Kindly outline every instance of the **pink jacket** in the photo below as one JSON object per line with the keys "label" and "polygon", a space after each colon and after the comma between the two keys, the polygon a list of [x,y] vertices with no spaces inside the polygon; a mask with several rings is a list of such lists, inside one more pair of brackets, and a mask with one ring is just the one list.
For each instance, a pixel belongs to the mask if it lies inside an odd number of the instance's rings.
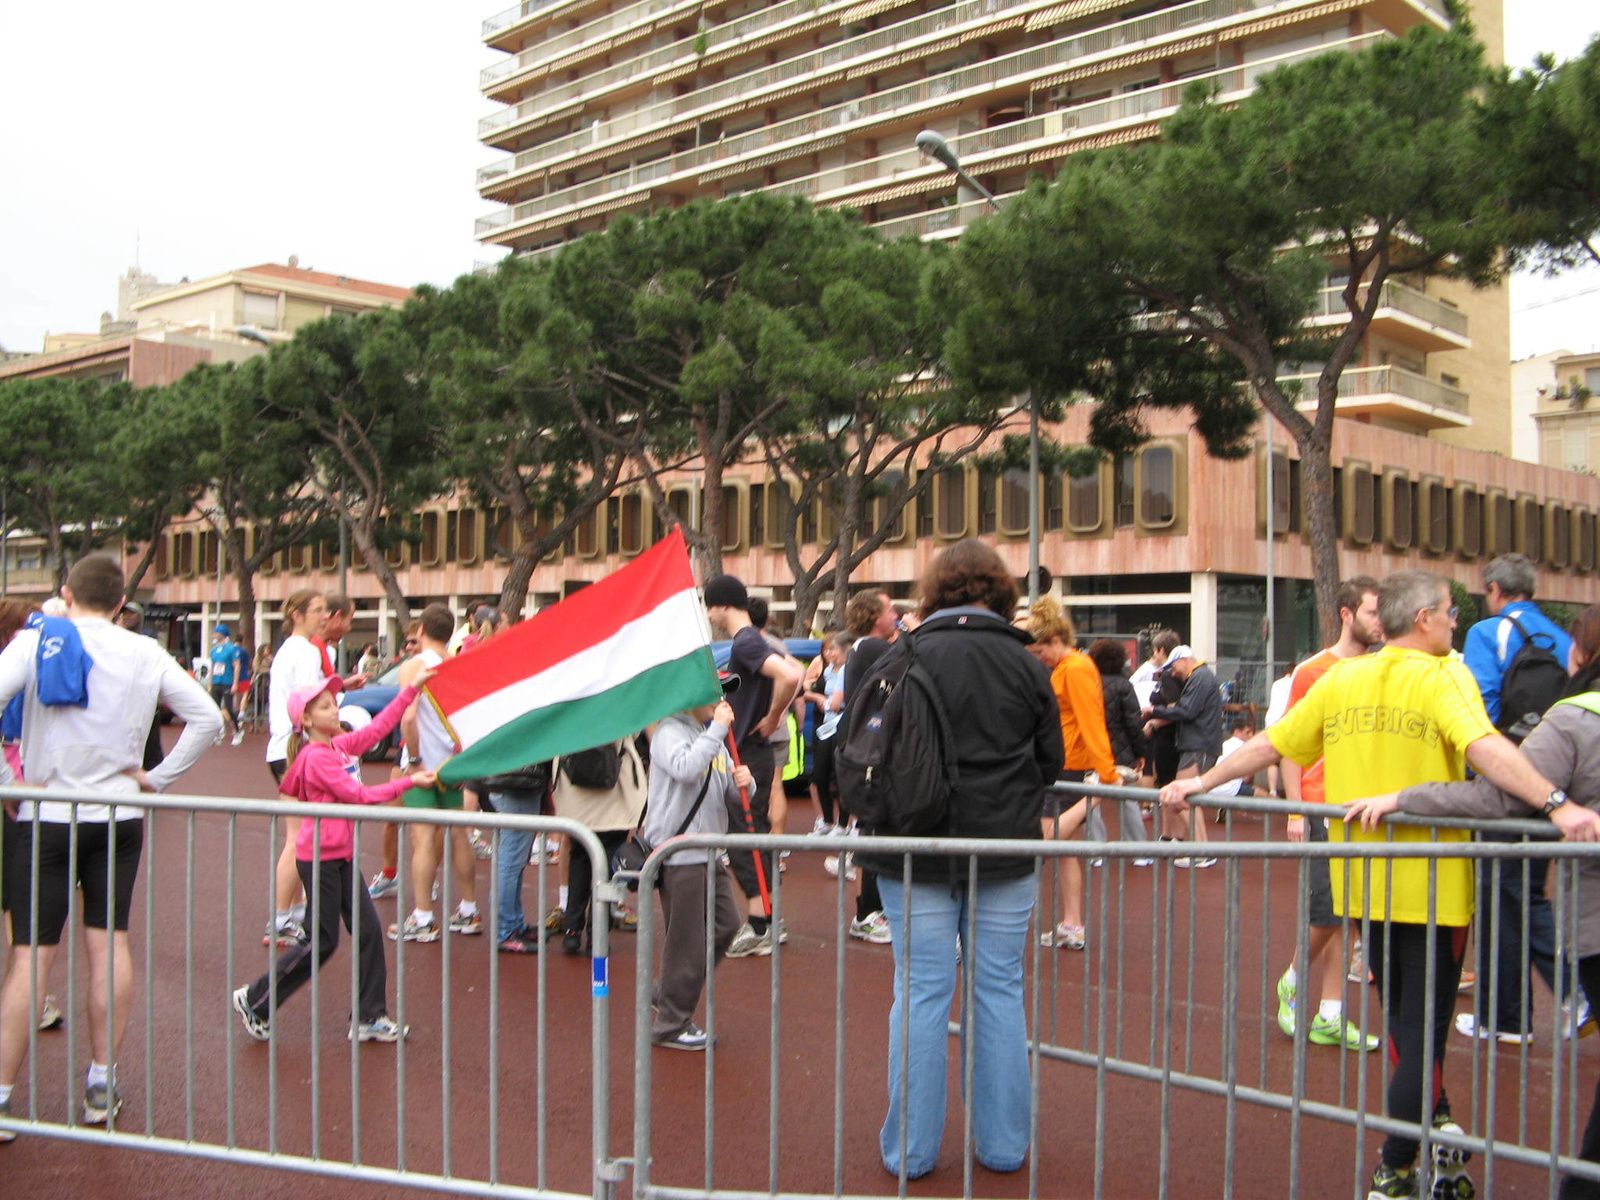
{"label": "pink jacket", "polygon": [[[383,804],[392,801],[412,786],[406,778],[371,787],[360,782],[360,755],[379,743],[397,724],[418,693],[408,686],[364,729],[336,736],[331,743],[307,742],[290,766],[279,790],[308,803]],[[350,859],[353,849],[352,821],[340,819],[323,819],[320,823],[320,855],[322,859]],[[296,845],[296,860],[309,862],[317,859],[317,820],[302,819]]]}

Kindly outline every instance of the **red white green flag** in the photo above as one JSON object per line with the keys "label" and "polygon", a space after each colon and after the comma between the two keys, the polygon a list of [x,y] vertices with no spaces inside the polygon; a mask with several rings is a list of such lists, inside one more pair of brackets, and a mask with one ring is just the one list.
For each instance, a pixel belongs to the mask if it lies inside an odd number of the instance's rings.
{"label": "red white green flag", "polygon": [[709,647],[709,628],[698,597],[682,532],[678,530],[621,570],[444,663],[423,690],[430,703],[419,717],[440,720],[460,750],[437,772],[442,782],[454,785],[620,739],[669,714],[720,699],[721,690]]}

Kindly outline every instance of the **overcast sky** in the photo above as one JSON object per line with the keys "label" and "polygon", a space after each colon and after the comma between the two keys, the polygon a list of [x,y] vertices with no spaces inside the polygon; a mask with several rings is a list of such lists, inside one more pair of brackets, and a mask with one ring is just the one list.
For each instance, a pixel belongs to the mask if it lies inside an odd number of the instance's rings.
{"label": "overcast sky", "polygon": [[[173,0],[142,4],[90,0],[58,5],[14,1],[0,9],[0,346],[37,351],[46,332],[93,330],[115,302],[117,277],[136,262],[166,282],[299,255],[300,265],[398,285],[447,282],[498,252],[479,247],[472,234],[474,218],[495,208],[474,193],[474,169],[502,155],[476,142],[476,120],[497,108],[477,91],[478,71],[503,56],[481,45],[480,23],[512,0],[279,1],[268,6]],[[1563,347],[1582,351],[1600,343],[1600,270],[1514,283],[1513,354],[1518,357]],[[1600,29],[1596,0],[1507,0],[1507,61],[1526,65],[1540,50],[1570,57]]]}

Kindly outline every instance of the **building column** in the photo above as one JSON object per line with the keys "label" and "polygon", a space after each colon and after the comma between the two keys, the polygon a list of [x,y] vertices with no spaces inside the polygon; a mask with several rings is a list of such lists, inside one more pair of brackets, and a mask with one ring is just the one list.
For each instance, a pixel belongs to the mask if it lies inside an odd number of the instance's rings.
{"label": "building column", "polygon": [[1190,632],[1189,643],[1204,662],[1212,663],[1216,662],[1218,621],[1217,611],[1218,599],[1218,584],[1216,575],[1208,572],[1197,572],[1190,575]]}

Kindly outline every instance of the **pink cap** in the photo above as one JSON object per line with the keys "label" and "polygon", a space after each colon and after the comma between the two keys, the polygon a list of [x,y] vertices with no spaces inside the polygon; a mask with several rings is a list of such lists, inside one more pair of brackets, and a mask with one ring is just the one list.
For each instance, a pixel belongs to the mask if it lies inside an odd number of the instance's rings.
{"label": "pink cap", "polygon": [[302,687],[292,692],[287,703],[288,716],[292,725],[297,729],[301,726],[306,708],[320,695],[325,692],[337,693],[341,685],[341,680],[336,676],[328,676],[319,683]]}

